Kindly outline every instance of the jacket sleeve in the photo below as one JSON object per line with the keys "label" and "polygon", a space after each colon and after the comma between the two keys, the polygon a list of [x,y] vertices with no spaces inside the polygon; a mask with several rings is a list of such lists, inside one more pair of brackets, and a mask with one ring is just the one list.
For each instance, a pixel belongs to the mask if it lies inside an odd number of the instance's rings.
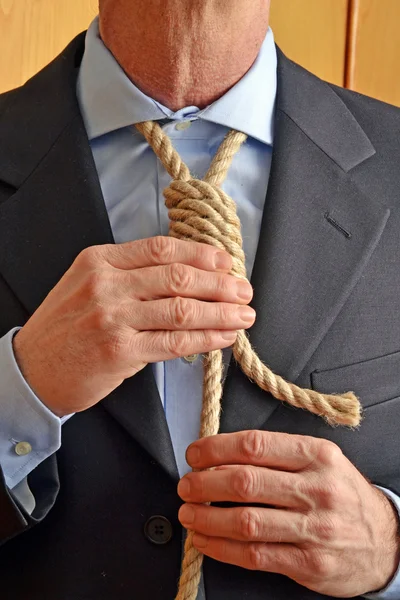
{"label": "jacket sleeve", "polygon": [[28,476],[27,480],[30,488],[35,499],[35,506],[31,514],[29,514],[6,484],[2,469],[0,467],[0,546],[12,538],[22,533],[45,518],[48,513],[54,505],[59,491],[59,482],[56,457],[53,455],[44,461]]}

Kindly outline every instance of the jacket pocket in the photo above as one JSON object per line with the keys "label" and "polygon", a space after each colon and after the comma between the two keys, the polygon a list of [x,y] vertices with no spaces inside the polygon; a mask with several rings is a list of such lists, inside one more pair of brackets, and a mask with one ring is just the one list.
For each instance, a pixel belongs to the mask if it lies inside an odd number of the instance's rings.
{"label": "jacket pocket", "polygon": [[400,351],[364,361],[326,370],[316,370],[311,373],[311,384],[313,389],[322,393],[343,393],[351,390],[356,394],[364,407],[375,405],[395,398],[400,397]]}

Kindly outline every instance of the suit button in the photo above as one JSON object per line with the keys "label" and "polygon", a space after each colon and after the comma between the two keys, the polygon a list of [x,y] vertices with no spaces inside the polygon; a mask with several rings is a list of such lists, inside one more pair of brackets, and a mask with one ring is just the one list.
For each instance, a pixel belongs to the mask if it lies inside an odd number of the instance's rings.
{"label": "suit button", "polygon": [[169,520],[163,516],[156,515],[149,518],[144,527],[144,532],[148,540],[153,543],[158,545],[167,544],[171,540],[172,536],[172,526]]}

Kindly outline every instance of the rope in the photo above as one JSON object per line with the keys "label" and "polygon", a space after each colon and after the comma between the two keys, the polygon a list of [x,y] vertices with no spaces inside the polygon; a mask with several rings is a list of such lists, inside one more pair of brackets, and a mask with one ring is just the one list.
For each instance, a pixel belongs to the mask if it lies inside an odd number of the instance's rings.
{"label": "rope", "polygon": [[[173,180],[164,193],[170,221],[170,235],[176,238],[206,243],[229,252],[233,260],[232,274],[246,279],[245,259],[240,228],[240,221],[237,215],[235,203],[220,187],[224,180],[234,157],[248,136],[232,129],[224,138],[203,180],[192,179],[188,168],[174,148],[171,141],[156,122],[146,121],[135,126],[145,138]],[[243,329],[238,335],[233,348],[234,357],[244,373],[262,389],[271,394],[277,399],[322,417],[331,425],[357,426],[361,418],[361,405],[352,391],[342,395],[325,395],[313,390],[303,389],[275,374],[261,361],[252,347]],[[218,434],[221,406],[223,365],[221,349],[207,353],[204,366],[203,397],[200,438]],[[176,600],[196,600],[203,557],[193,546],[193,531],[188,531],[185,546],[178,592]]]}

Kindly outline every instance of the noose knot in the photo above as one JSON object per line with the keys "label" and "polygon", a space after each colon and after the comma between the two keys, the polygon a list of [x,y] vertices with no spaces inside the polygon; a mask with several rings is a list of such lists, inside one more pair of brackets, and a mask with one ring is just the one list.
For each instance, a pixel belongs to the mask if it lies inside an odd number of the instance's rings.
{"label": "noose knot", "polygon": [[170,233],[173,237],[211,244],[227,251],[232,256],[233,262],[232,273],[242,277],[246,277],[245,268],[245,257],[242,246],[242,239],[240,229],[240,221],[236,213],[236,208],[232,199],[218,186],[212,183],[198,179],[180,180],[176,179],[171,181],[170,185],[164,190],[164,194],[170,222]]}
{"label": "noose knot", "polygon": [[[154,122],[148,121],[134,125],[144,136],[172,178],[171,182],[164,192],[170,220],[170,235],[177,238],[196,241],[214,245],[229,252],[233,259],[232,273],[240,277],[246,277],[245,263],[239,222],[234,201],[223,191],[221,187],[234,157],[246,139],[246,134],[232,130],[224,138],[203,180],[192,178],[189,170],[173,146],[171,141],[158,124]],[[322,394],[314,390],[303,389],[275,374],[261,361],[253,349],[244,331],[240,331],[233,349],[234,355],[245,374],[262,389],[270,393],[278,399],[321,416],[330,424],[358,425],[361,418],[361,406],[356,396],[351,392],[342,395],[332,394]],[[216,394],[205,385],[203,401],[208,395],[216,399]]]}

